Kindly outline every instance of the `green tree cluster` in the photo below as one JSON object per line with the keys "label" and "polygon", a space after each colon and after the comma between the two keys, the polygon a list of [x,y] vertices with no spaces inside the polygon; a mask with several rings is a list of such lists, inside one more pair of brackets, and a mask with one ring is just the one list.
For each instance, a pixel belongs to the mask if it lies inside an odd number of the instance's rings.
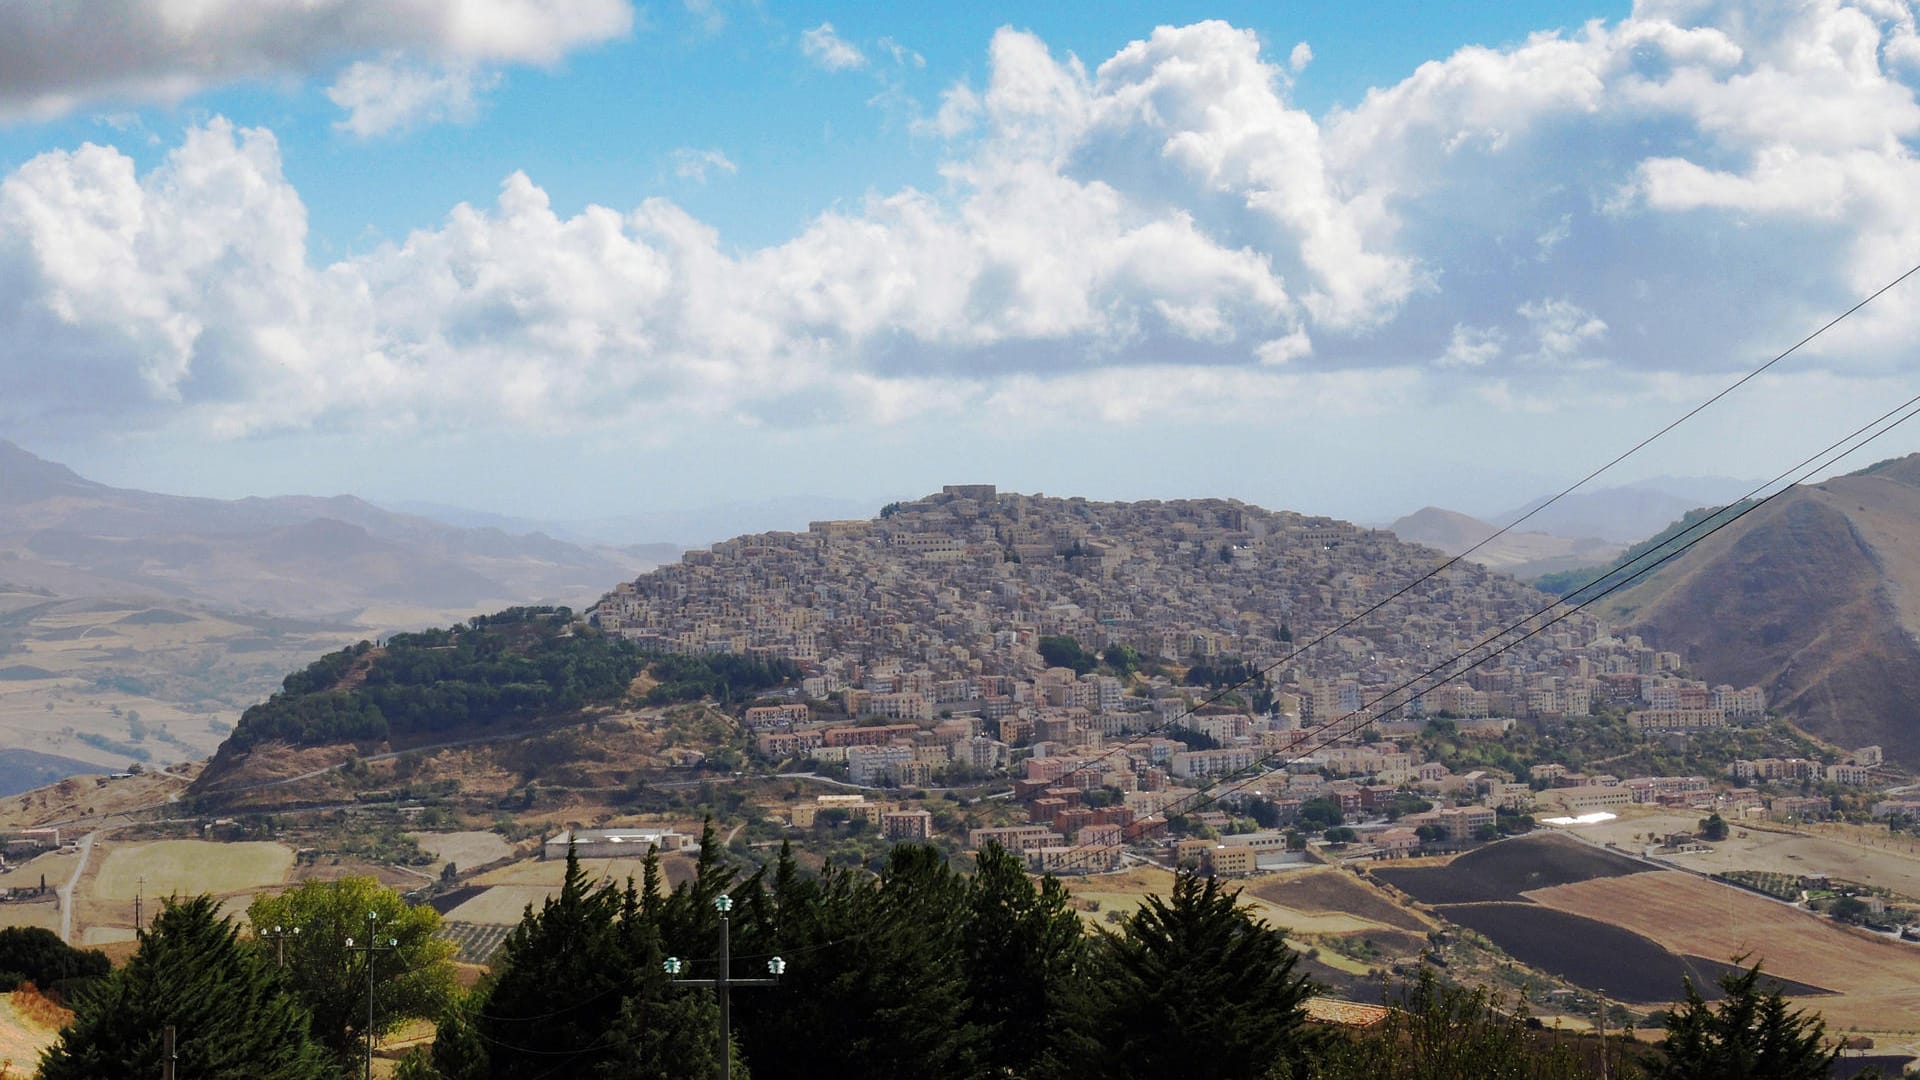
{"label": "green tree cluster", "polygon": [[511,609],[498,615],[477,617],[465,626],[394,635],[378,650],[365,642],[326,656],[283,680],[282,690],[244,713],[228,743],[240,751],[272,739],[303,745],[449,733],[509,719],[537,716],[619,701],[646,661],[638,649],[623,638],[566,622],[564,609]]}
{"label": "green tree cluster", "polygon": [[[398,894],[371,877],[350,877],[332,881],[308,881],[276,895],[261,895],[249,905],[247,916],[256,940],[272,950],[277,964],[284,957],[283,979],[310,1009],[313,1035],[343,1067],[363,1060],[369,1011],[368,963],[374,967],[371,987],[376,1039],[413,1019],[437,1017],[449,1006],[455,991],[454,944],[438,936],[440,917],[430,906],[409,906]],[[370,938],[395,944],[370,953],[347,946],[350,939],[362,948]]]}
{"label": "green tree cluster", "polygon": [[101,980],[77,1001],[74,1018],[41,1060],[39,1075],[44,1080],[98,1080],[103,1077],[161,1076],[164,1029],[175,1028],[176,1075],[208,1080],[317,1080],[335,1075],[327,1053],[310,1035],[310,1013],[279,977],[268,959],[240,939],[234,920],[218,915],[218,901],[202,896],[181,902],[165,901],[149,929],[139,932],[139,947],[127,965]]}
{"label": "green tree cluster", "polygon": [[1303,1045],[1301,1002],[1309,989],[1282,934],[1247,915],[1232,891],[1183,875],[1170,898],[1152,900],[1114,930],[1089,936],[1058,881],[1031,879],[1018,859],[997,847],[979,853],[973,874],[958,873],[932,846],[895,845],[879,873],[830,865],[816,875],[801,872],[790,853],[744,880],[724,865],[709,829],[694,877],[666,891],[656,858],[645,860],[641,882],[592,884],[572,859],[560,894],[524,917],[503,948],[491,977],[445,1017],[431,1059],[408,1064],[409,1080],[556,1075],[650,1077],[712,1076],[719,1052],[713,991],[675,986],[661,968],[667,953],[693,958],[692,975],[711,978],[717,895],[730,895],[735,976],[757,976],[775,953],[790,960],[782,981],[734,996],[735,1074],[759,1080],[1024,1077],[1064,1079],[1088,1075],[1091,1062],[1115,1078],[1167,1076],[1200,1058],[1218,1063],[1200,1076],[1259,1075],[1242,1070]]}
{"label": "green tree cluster", "polygon": [[753,658],[728,654],[714,654],[696,657],[671,654],[653,658],[648,671],[658,683],[645,694],[645,704],[656,706],[709,698],[722,704],[752,699],[758,692],[799,678],[799,669],[789,661]]}
{"label": "green tree cluster", "polygon": [[1042,659],[1048,666],[1069,668],[1079,675],[1089,674],[1099,663],[1095,655],[1083,649],[1073,637],[1064,635],[1044,635],[1038,640],[1037,649]]}
{"label": "green tree cluster", "polygon": [[37,927],[8,927],[0,930],[0,991],[11,991],[26,982],[70,996],[87,983],[108,974],[111,966],[105,954],[97,950],[80,950],[67,945],[54,931]]}

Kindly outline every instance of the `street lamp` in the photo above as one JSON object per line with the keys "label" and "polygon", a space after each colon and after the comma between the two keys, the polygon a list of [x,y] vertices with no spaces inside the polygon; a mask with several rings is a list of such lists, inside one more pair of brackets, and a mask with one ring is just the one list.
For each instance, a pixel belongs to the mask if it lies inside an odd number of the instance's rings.
{"label": "street lamp", "polygon": [[375,954],[380,951],[393,951],[397,949],[397,937],[389,936],[383,941],[377,937],[379,913],[368,911],[369,934],[365,944],[356,946],[352,937],[345,938],[345,947],[350,952],[366,952],[368,1009],[366,1032],[366,1079],[371,1080],[375,1030],[374,976]]}
{"label": "street lamp", "polygon": [[276,950],[277,967],[285,968],[285,941],[290,937],[297,940],[301,932],[301,927],[284,928],[280,925],[276,924],[268,931],[259,935],[275,942]]}
{"label": "street lamp", "polygon": [[730,913],[733,903],[729,895],[721,894],[714,899],[715,910],[719,913],[719,945],[716,976],[709,979],[681,978],[679,973],[687,967],[678,957],[668,957],[663,964],[663,969],[673,983],[678,985],[710,987],[716,990],[719,1008],[719,1030],[721,1041],[719,1072],[720,1080],[729,1080],[731,1063],[730,1008],[730,989],[739,986],[757,987],[777,985],[787,966],[783,958],[775,956],[767,960],[766,969],[772,977],[744,979],[731,977],[730,936]]}

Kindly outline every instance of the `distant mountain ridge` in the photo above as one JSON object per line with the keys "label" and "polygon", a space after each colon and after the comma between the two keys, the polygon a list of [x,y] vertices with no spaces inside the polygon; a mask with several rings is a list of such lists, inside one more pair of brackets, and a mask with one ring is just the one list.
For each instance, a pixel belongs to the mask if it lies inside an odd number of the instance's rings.
{"label": "distant mountain ridge", "polygon": [[[1603,540],[1558,536],[1536,531],[1512,531],[1498,537],[1468,556],[1469,561],[1527,580],[1558,571],[1609,560],[1620,551],[1620,545]],[[1407,542],[1424,544],[1456,556],[1468,552],[1499,532],[1498,526],[1458,512],[1429,506],[1387,525],[1386,529]]]}
{"label": "distant mountain ridge", "polygon": [[1522,529],[1570,537],[1591,537],[1623,545],[1645,540],[1691,509],[1735,501],[1755,486],[1755,482],[1719,477],[1663,477],[1624,486],[1571,493],[1545,505],[1552,496],[1543,496],[1492,516],[1500,522],[1519,522]]}
{"label": "distant mountain ridge", "polygon": [[68,596],[149,595],[298,616],[353,619],[369,609],[422,609],[428,612],[476,611],[529,602],[587,603],[613,582],[658,562],[618,548],[573,544],[536,532],[515,535],[497,528],[465,528],[386,510],[353,496],[219,499],[178,496],[109,487],[0,439],[0,581]]}
{"label": "distant mountain ridge", "polygon": [[1889,755],[1909,763],[1920,762],[1920,729],[1912,705],[1920,696],[1920,454],[1882,462],[1849,476],[1796,487],[1715,535],[1608,603],[1613,620],[1660,648],[1680,652],[1696,675],[1712,682],[1763,686],[1773,706],[1814,733],[1847,747],[1879,743]]}

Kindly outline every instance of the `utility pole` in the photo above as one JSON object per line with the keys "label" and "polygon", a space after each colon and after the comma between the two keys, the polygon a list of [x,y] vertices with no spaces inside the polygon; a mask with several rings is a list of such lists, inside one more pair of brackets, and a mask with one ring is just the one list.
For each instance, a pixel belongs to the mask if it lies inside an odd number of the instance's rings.
{"label": "utility pole", "polygon": [[731,1063],[730,992],[732,987],[760,987],[777,985],[787,965],[779,956],[772,957],[765,966],[772,978],[733,978],[730,971],[730,911],[733,903],[728,895],[723,894],[715,898],[714,905],[720,917],[717,969],[714,979],[680,978],[680,972],[690,966],[676,957],[668,957],[662,965],[674,984],[712,988],[716,990],[719,1009],[720,1058],[719,1073],[720,1080],[730,1080]]}
{"label": "utility pole", "polygon": [[134,902],[134,921],[136,930],[144,930],[143,910],[144,876],[140,874],[137,878],[136,896]]}
{"label": "utility pole", "polygon": [[369,934],[364,944],[356,946],[352,937],[345,939],[345,946],[348,952],[366,952],[368,1011],[366,1031],[366,1080],[371,1080],[375,1034],[374,971],[377,952],[397,950],[397,938],[390,936],[382,942],[377,936],[378,913],[372,911],[368,912]]}
{"label": "utility pole", "polygon": [[162,1080],[175,1080],[177,1056],[176,1049],[176,1028],[172,1025],[168,1025],[163,1028],[162,1064],[163,1068]]}
{"label": "utility pole", "polygon": [[290,937],[297,940],[302,928],[296,927],[288,929],[276,924],[268,931],[262,933],[258,936],[274,941],[276,948],[276,959],[278,967],[284,969],[285,965],[285,941]]}
{"label": "utility pole", "polygon": [[1608,1068],[1607,1019],[1607,1010],[1608,1004],[1604,991],[1598,991],[1598,1022],[1600,1053],[1600,1070],[1601,1080],[1608,1080],[1609,1072]]}

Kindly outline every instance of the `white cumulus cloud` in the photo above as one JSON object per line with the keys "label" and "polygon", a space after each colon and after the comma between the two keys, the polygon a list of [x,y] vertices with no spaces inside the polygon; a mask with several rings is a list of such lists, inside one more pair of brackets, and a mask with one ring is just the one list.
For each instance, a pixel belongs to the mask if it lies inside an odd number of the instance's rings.
{"label": "white cumulus cloud", "polygon": [[[1091,66],[1020,30],[994,34],[981,81],[953,83],[914,134],[943,141],[940,189],[876,191],[839,203],[780,242],[744,250],[670,200],[556,212],[534,174],[512,173],[489,205],[460,205],[397,241],[328,263],[307,245],[304,208],[268,131],[208,121],[144,174],[118,149],[92,145],[40,155],[0,180],[0,423],[47,417],[78,427],[185,419],[228,434],[362,424],[437,428],[642,426],[721,419],[760,426],[895,422],[973,409],[1068,411],[1114,423],[1348,402],[1354,409],[1458,394],[1524,413],[1557,407],[1604,365],[1611,393],[1635,395],[1752,366],[1906,267],[1920,249],[1920,175],[1909,143],[1920,133],[1912,18],[1880,3],[1714,4],[1642,3],[1629,18],[1438,58],[1348,108],[1315,118],[1290,100],[1293,56],[1268,56],[1253,33],[1218,22],[1158,29]],[[464,56],[486,72],[485,47],[444,41],[439,61],[340,79],[342,105],[365,134],[461,114],[485,89],[441,86]],[[1904,366],[1920,308],[1894,295],[1797,358],[1782,378],[1877,379]],[[667,159],[689,181],[733,171],[722,151],[688,146]],[[825,23],[808,40],[823,64],[840,40]]]}

